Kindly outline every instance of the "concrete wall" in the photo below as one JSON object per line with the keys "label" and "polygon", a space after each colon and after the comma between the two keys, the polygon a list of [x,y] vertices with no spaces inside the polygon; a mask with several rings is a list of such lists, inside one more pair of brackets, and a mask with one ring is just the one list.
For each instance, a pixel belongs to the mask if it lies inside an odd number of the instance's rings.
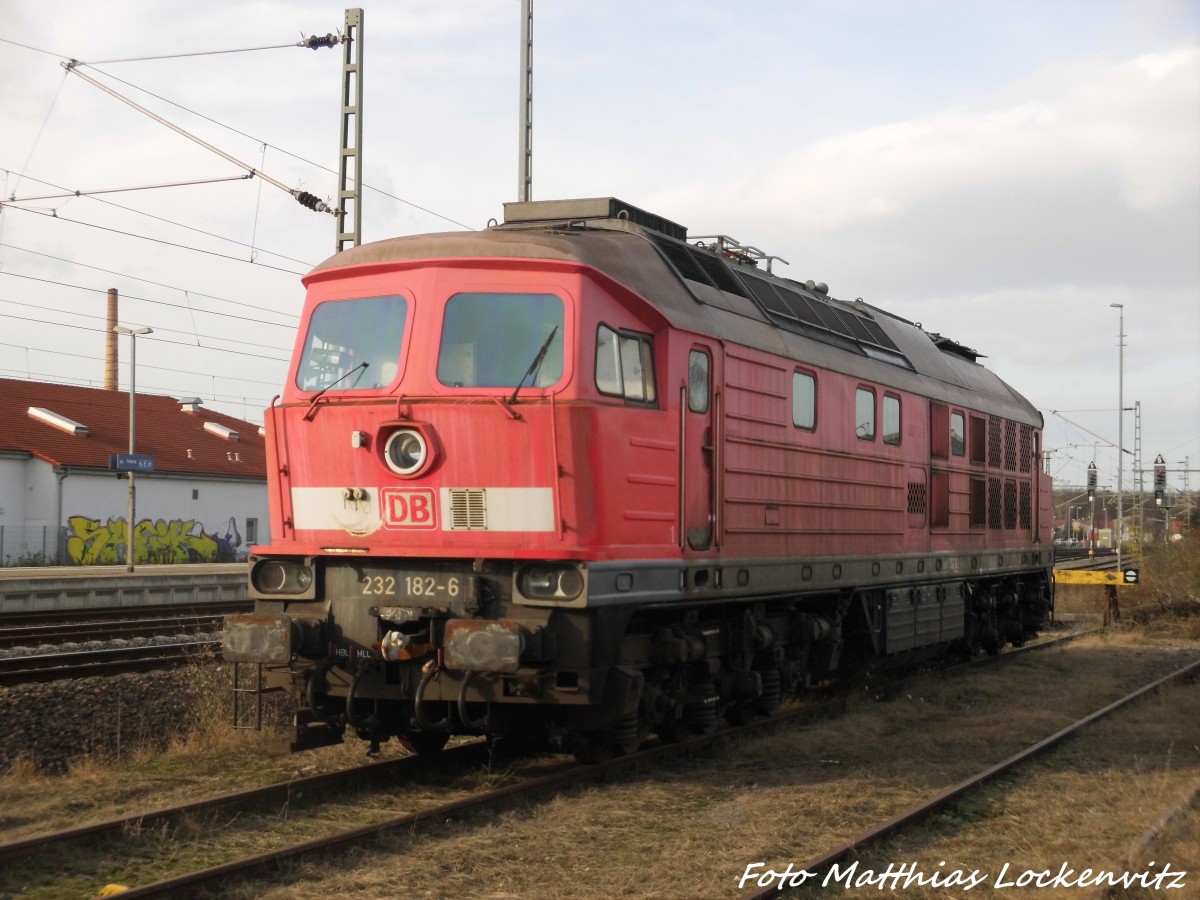
{"label": "concrete wall", "polygon": [[[15,535],[22,527],[29,542],[44,526],[54,532],[47,561],[83,564],[116,564],[125,561],[128,481],[114,473],[69,469],[64,476],[46,461],[34,458],[24,460],[0,459],[0,499],[6,511],[0,523],[6,526],[6,546],[0,556],[17,557]],[[135,476],[138,562],[230,561],[244,557],[252,541],[268,543],[268,508],[265,482],[146,473]],[[58,528],[66,529],[61,552],[56,546]],[[37,552],[31,545],[26,552]]]}
{"label": "concrete wall", "polygon": [[26,498],[25,473],[27,464],[30,458],[30,454],[0,454],[0,525],[10,525],[15,526],[24,524]]}

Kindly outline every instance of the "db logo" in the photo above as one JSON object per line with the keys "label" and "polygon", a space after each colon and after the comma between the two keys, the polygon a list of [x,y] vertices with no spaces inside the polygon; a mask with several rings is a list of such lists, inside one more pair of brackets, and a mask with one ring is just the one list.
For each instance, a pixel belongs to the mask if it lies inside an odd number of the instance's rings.
{"label": "db logo", "polygon": [[432,489],[408,489],[386,488],[381,491],[381,502],[385,527],[401,528],[431,529],[436,527],[435,494]]}

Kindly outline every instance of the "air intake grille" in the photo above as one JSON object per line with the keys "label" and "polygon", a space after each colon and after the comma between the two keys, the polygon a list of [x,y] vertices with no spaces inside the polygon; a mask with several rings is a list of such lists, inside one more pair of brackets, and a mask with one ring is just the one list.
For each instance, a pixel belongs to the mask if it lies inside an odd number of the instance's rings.
{"label": "air intake grille", "polygon": [[483,489],[452,489],[448,490],[450,495],[450,517],[452,530],[487,530],[486,493]]}
{"label": "air intake grille", "polygon": [[912,368],[910,364],[884,330],[870,316],[839,307],[826,298],[812,293],[795,282],[750,274],[745,266],[730,267],[721,257],[712,251],[651,234],[650,238],[684,280],[717,288],[726,292],[755,300],[772,323],[787,330],[808,335],[827,333],[852,341],[861,347],[882,350],[883,355],[875,354],[875,358]]}

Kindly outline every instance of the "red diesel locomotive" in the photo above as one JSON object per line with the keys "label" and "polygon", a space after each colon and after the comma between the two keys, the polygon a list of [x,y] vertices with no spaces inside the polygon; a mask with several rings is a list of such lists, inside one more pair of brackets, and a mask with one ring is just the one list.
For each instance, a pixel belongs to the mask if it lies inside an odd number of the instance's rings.
{"label": "red diesel locomotive", "polygon": [[395,238],[340,252],[304,278],[308,294],[286,388],[266,414],[272,543],[253,551],[249,577],[256,612],[228,618],[223,639],[226,660],[263,663],[267,687],[291,691],[297,703],[295,749],[340,741],[347,726],[374,746],[394,736],[421,751],[439,749],[451,733],[548,734],[587,759],[632,748],[652,732],[664,738],[715,728],[719,719],[771,714],[798,687],[880,658],[906,659],[954,650],[969,654],[1021,643],[1044,621],[1052,606],[1051,480],[1039,469],[1042,417],[1030,403],[977,362],[976,352],[870,305],[834,300],[825,286],[772,275],[772,258],[723,236],[689,244],[684,227],[618,201],[603,199],[506,204],[506,221],[487,230]]}

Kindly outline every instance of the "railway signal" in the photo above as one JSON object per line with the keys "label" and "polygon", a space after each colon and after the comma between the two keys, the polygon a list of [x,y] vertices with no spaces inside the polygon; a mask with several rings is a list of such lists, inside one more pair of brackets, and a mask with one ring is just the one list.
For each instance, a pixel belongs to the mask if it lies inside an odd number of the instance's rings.
{"label": "railway signal", "polygon": [[1164,507],[1169,505],[1166,499],[1166,468],[1165,461],[1160,453],[1156,458],[1154,465],[1154,486],[1155,502],[1157,507]]}
{"label": "railway signal", "polygon": [[1089,502],[1094,502],[1097,485],[1097,468],[1094,461],[1088,465],[1087,476],[1087,494]]}

